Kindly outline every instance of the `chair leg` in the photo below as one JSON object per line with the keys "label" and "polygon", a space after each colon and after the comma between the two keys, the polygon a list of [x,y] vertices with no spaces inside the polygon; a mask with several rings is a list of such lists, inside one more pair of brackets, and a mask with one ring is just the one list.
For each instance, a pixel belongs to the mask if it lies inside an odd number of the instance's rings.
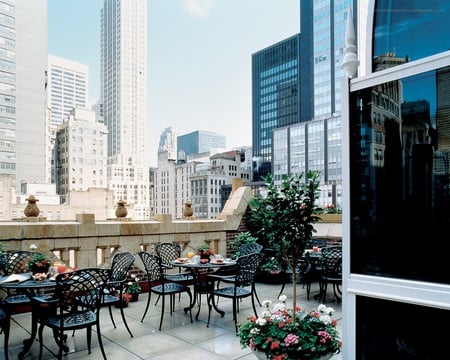
{"label": "chair leg", "polygon": [[99,321],[98,320],[96,326],[98,341],[99,345],[103,356],[104,360],[107,360],[107,358],[103,344],[102,338]]}
{"label": "chair leg", "polygon": [[[92,327],[90,326],[86,328],[87,343],[88,349],[88,354],[91,354],[91,345],[92,331]],[[98,332],[98,329],[97,330]]]}
{"label": "chair leg", "polygon": [[131,337],[133,337],[133,335],[127,323],[126,318],[125,316],[123,307],[121,307],[120,310],[123,322],[125,326]]}
{"label": "chair leg", "polygon": [[[116,326],[113,316],[112,310],[112,306],[110,304],[109,307],[109,312],[110,318],[112,322],[114,328],[116,328]],[[122,307],[121,308],[122,310]]]}
{"label": "chair leg", "polygon": [[[160,319],[159,330],[161,331],[163,321],[165,306],[165,296],[160,297],[162,298],[162,302],[161,315]],[[172,295],[169,295],[169,297],[172,297]],[[169,305],[172,306],[171,304]],[[169,301],[171,302],[171,300]]]}
{"label": "chair leg", "polygon": [[[149,307],[151,298],[151,291],[149,291],[148,294],[147,302],[146,307],[144,311],[143,315],[141,319],[141,322],[143,322],[143,320],[145,317]],[[158,297],[157,302],[159,299]]]}
{"label": "chair leg", "polygon": [[5,319],[3,319],[0,325],[1,328],[4,335],[4,352],[5,360],[8,360],[8,347],[10,331],[10,319],[8,315]]}

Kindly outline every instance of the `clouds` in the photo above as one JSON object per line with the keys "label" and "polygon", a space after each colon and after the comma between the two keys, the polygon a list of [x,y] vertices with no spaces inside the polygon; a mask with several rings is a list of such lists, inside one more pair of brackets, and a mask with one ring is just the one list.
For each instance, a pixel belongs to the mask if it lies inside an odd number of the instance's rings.
{"label": "clouds", "polygon": [[184,0],[184,7],[187,12],[193,16],[200,18],[207,18],[213,5],[213,0]]}

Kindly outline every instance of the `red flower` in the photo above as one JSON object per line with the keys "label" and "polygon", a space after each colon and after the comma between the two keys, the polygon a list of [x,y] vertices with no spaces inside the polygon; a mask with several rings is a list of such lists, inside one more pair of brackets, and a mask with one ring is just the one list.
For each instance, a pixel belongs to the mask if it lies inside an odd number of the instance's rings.
{"label": "red flower", "polygon": [[275,355],[271,358],[274,360],[283,360],[285,356],[284,354],[279,354],[281,355]]}
{"label": "red flower", "polygon": [[280,341],[275,341],[271,343],[271,350],[278,349],[280,346]]}

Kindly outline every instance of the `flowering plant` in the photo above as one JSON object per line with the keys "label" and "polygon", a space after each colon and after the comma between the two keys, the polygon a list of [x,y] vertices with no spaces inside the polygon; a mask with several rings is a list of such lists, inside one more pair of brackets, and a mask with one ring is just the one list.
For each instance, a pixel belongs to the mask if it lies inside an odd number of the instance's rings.
{"label": "flowering plant", "polygon": [[28,259],[26,263],[26,268],[29,272],[33,270],[33,268],[40,267],[48,267],[52,266],[53,262],[51,258],[46,255],[42,253],[36,252],[31,255]]}
{"label": "flowering plant", "polygon": [[278,298],[281,302],[274,305],[273,310],[269,309],[272,303],[269,299],[263,302],[265,309],[260,317],[251,316],[246,323],[240,326],[239,331],[240,343],[242,348],[250,347],[251,349],[260,351],[266,354],[267,359],[278,360],[301,359],[318,359],[322,356],[330,354],[339,353],[342,345],[336,326],[336,320],[331,319],[335,310],[322,304],[314,310],[301,310],[298,306],[295,311],[295,320],[293,320],[293,309],[286,309],[286,296],[282,295]]}
{"label": "flowering plant", "polygon": [[135,277],[134,280],[135,280],[134,282],[130,281],[127,283],[127,287],[125,291],[126,293],[131,294],[139,294],[142,290],[141,286],[139,284],[139,278]]}
{"label": "flowering plant", "polygon": [[281,272],[282,270],[280,263],[274,258],[276,257],[270,257],[266,259],[266,260],[260,267],[260,271],[265,272],[267,272],[273,274],[277,274]]}

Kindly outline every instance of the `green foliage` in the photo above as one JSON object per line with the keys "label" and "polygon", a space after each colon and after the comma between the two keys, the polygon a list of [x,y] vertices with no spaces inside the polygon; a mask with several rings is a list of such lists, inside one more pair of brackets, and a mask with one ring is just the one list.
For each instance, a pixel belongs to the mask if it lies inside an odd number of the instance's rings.
{"label": "green foliage", "polygon": [[244,244],[253,243],[257,242],[257,238],[251,235],[252,234],[248,231],[243,231],[245,232],[240,232],[231,242],[230,244],[231,248],[231,258],[233,259],[237,259],[240,255],[240,246]]}
{"label": "green foliage", "polygon": [[127,286],[125,292],[129,294],[137,294],[141,293],[142,289],[140,285],[139,284],[139,279],[137,278],[136,277],[134,282],[131,281],[127,283]]}
{"label": "green foliage", "polygon": [[238,328],[241,347],[255,349],[265,353],[268,359],[318,359],[323,355],[339,353],[342,345],[336,326],[336,322],[332,317],[334,310],[322,304],[314,310],[303,311],[299,309],[288,309],[285,304],[286,296],[280,295],[281,302],[274,305],[273,310],[270,309],[271,301],[266,300],[263,304],[265,308],[261,316],[257,318],[253,316],[249,317],[247,322]]}
{"label": "green foliage", "polygon": [[258,242],[268,248],[273,249],[279,262],[285,262],[291,270],[294,263],[290,259],[298,259],[305,249],[307,240],[311,239],[313,232],[315,232],[314,225],[320,218],[314,213],[318,209],[316,202],[319,196],[319,172],[308,171],[304,179],[304,173],[290,177],[285,176],[279,186],[275,185],[273,178],[270,174],[264,178],[267,188],[267,196],[263,198],[253,198],[250,202],[250,212],[247,226],[252,235],[258,238]]}
{"label": "green foliage", "polygon": [[27,271],[31,271],[34,266],[41,267],[43,267],[48,266],[48,267],[52,266],[53,262],[51,258],[45,254],[37,252],[30,256],[26,263]]}

